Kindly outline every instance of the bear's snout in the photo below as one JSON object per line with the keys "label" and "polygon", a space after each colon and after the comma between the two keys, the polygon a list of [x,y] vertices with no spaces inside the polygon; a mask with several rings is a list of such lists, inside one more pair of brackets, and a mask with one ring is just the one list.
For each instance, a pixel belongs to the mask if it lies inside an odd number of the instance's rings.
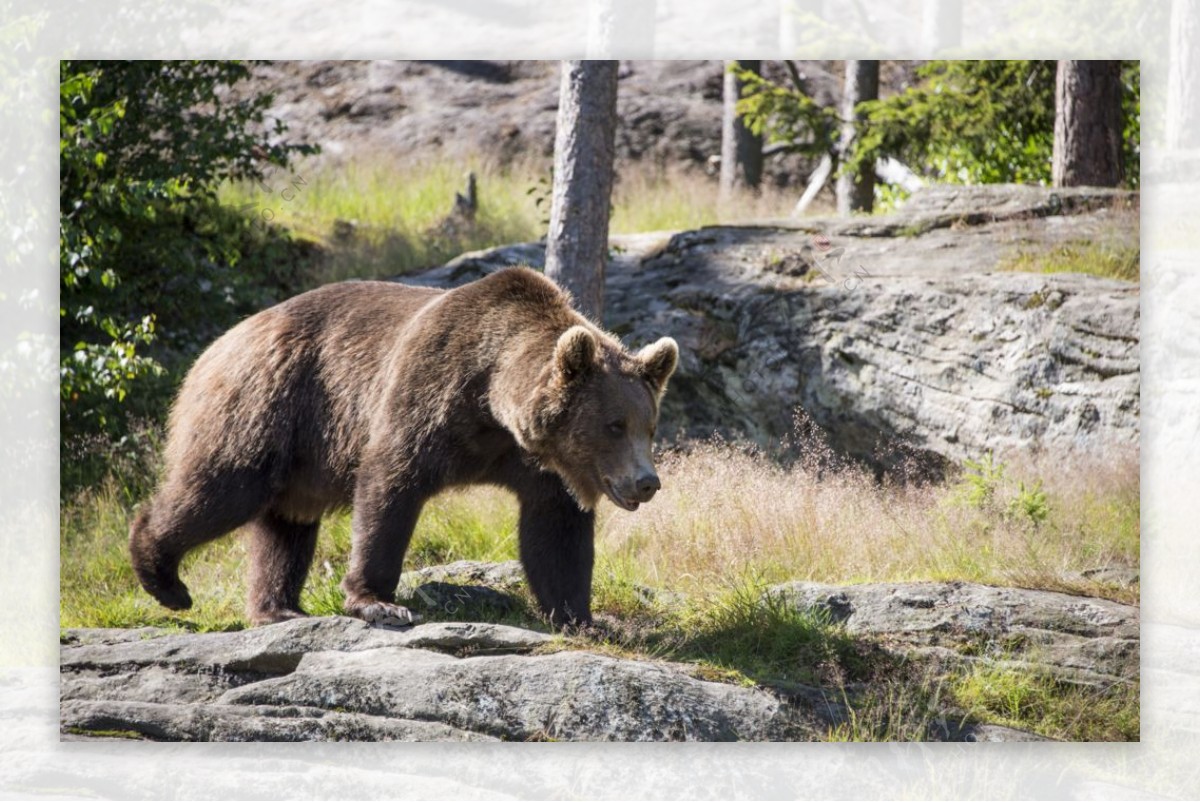
{"label": "bear's snout", "polygon": [[639,502],[647,502],[651,500],[656,493],[661,487],[661,483],[657,474],[652,471],[641,476],[636,482],[636,497]]}
{"label": "bear's snout", "polygon": [[640,474],[626,478],[616,483],[616,490],[622,500],[638,504],[650,501],[661,487],[661,483],[658,476],[652,469]]}
{"label": "bear's snout", "polygon": [[650,501],[661,487],[661,483],[656,473],[652,469],[639,475],[616,478],[604,478],[603,483],[605,492],[616,505],[628,511],[635,511],[640,504]]}

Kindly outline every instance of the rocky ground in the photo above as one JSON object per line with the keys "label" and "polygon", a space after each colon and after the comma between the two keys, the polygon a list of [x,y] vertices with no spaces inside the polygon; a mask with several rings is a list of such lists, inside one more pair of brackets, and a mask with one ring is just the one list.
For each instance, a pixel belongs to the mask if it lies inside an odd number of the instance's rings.
{"label": "rocky ground", "polygon": [[[857,691],[843,687],[746,687],[701,679],[694,665],[598,654],[591,637],[553,635],[537,629],[488,623],[437,622],[400,630],[380,629],[349,618],[308,618],[240,632],[174,635],[163,630],[71,630],[64,633],[61,663],[61,722],[65,740],[117,737],[157,740],[608,740],[631,741],[714,740],[819,740],[846,720]],[[1055,593],[952,583],[914,583],[836,587],[796,583],[773,587],[767,593],[800,609],[826,612],[852,636],[905,662],[950,666],[985,660],[1048,673],[1070,682],[1097,684],[1128,682],[1138,674],[1138,608]],[[457,598],[502,599],[521,581],[518,564],[460,563],[405,576],[408,593],[443,606],[451,589]],[[928,738],[936,740],[1031,740],[1031,733],[960,718],[950,712],[928,723]]]}
{"label": "rocky ground", "polygon": [[[936,468],[987,452],[1042,449],[1055,454],[1137,453],[1140,426],[1139,285],[1074,273],[1043,274],[1000,270],[1020,254],[1048,253],[1062,244],[1138,250],[1139,234],[1137,193],[1092,189],[1053,190],[1031,186],[939,187],[922,190],[899,213],[858,218],[819,218],[614,237],[606,281],[606,326],[634,347],[669,334],[681,344],[681,364],[663,404],[662,430],[672,435],[745,437],[773,449],[792,433],[797,408],[824,429],[835,449],[886,468],[905,458]],[[543,265],[543,244],[529,243],[464,255],[443,267],[402,281],[452,287],[511,264]]]}
{"label": "rocky ground", "polygon": [[[317,161],[336,162],[355,157],[377,155],[394,159],[443,153],[488,155],[502,163],[526,159],[551,160],[559,92],[559,61],[280,61],[255,65],[253,79],[243,91],[271,90],[277,99],[267,114],[288,123],[290,139],[322,145],[323,153]],[[723,61],[624,61],[619,74],[617,152],[618,164],[641,161],[678,168],[712,169],[711,159],[720,155]],[[797,62],[811,96],[824,105],[836,104],[841,92],[840,61]],[[800,157],[779,155],[768,158],[765,168],[768,180],[779,186],[804,185],[811,167]],[[884,91],[903,86],[913,78],[915,62],[885,62]],[[780,62],[766,62],[767,76],[783,84],[789,80]]]}

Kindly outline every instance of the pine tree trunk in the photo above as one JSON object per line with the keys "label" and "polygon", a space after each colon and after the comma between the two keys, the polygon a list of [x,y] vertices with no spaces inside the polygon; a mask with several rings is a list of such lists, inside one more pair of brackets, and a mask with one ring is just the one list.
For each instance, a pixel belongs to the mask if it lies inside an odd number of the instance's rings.
{"label": "pine tree trunk", "polygon": [[736,189],[754,189],[760,186],[763,162],[763,144],[761,135],[755,135],[745,126],[736,111],[736,104],[741,95],[742,83],[729,68],[735,64],[756,74],[760,74],[760,61],[728,61],[724,81],[720,184],[720,194],[724,201],[731,199]]}
{"label": "pine tree trunk", "polygon": [[[841,115],[843,122],[838,148],[839,163],[843,163],[850,151],[856,136],[855,122],[861,118],[854,109],[859,102],[878,99],[879,73],[879,60],[848,60],[845,64],[845,76]],[[875,178],[873,166],[869,166],[854,175],[839,172],[836,184],[837,207],[839,215],[848,215],[854,212],[870,212],[873,206]]]}
{"label": "pine tree trunk", "polygon": [[1083,186],[1116,186],[1122,178],[1121,154],[1122,128],[1120,61],[1082,61],[1060,60],[1057,66],[1055,127],[1052,172],[1054,186],[1060,187]]}
{"label": "pine tree trunk", "polygon": [[618,61],[564,61],[562,68],[555,148],[553,189],[545,268],[546,275],[573,294],[577,310],[598,322],[602,322],[604,274],[608,250],[608,232],[614,160]]}
{"label": "pine tree trunk", "polygon": [[1200,80],[1196,79],[1200,71],[1200,0],[1173,0],[1171,16],[1171,44],[1169,66],[1166,132],[1167,147],[1175,149],[1200,149]]}

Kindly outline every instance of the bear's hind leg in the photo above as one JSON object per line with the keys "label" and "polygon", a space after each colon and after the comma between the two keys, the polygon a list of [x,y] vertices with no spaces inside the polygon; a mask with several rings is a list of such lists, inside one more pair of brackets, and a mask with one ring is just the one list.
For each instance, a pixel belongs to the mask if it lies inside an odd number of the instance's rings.
{"label": "bear's hind leg", "polygon": [[264,479],[255,472],[248,471],[213,477],[192,477],[168,482],[137,514],[130,528],[130,552],[133,568],[142,587],[165,607],[174,610],[190,609],[192,603],[190,595],[178,573],[180,563],[188,552],[243,525],[255,517],[267,501],[268,491]]}
{"label": "bear's hind leg", "polygon": [[320,522],[293,522],[280,517],[275,511],[267,510],[252,523],[252,538],[251,571],[247,612],[252,625],[267,624],[305,616],[300,606],[300,595],[315,552]]}

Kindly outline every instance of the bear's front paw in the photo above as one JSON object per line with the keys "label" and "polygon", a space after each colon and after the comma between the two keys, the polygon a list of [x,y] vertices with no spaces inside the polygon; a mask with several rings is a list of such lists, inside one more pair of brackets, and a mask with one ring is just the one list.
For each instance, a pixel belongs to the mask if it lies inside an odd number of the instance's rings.
{"label": "bear's front paw", "polygon": [[347,603],[346,608],[347,613],[363,620],[373,625],[387,627],[406,627],[414,625],[421,621],[421,617],[404,606],[386,602],[378,601],[369,603],[353,604]]}

